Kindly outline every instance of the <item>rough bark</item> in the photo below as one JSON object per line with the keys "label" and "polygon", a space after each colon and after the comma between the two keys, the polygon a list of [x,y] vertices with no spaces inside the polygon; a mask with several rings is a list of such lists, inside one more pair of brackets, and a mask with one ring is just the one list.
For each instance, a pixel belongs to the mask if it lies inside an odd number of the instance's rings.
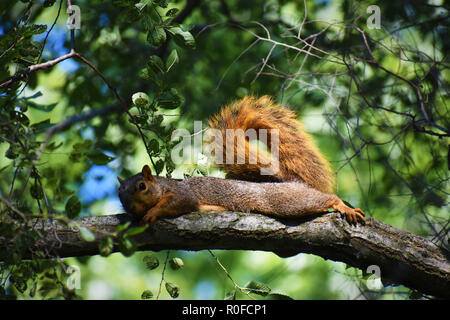
{"label": "rough bark", "polygon": [[[381,273],[381,278],[395,284],[401,284],[426,294],[444,298],[450,298],[450,253],[426,239],[368,217],[366,225],[351,225],[335,213],[298,220],[282,220],[262,215],[232,212],[210,213],[190,213],[174,219],[161,219],[143,233],[134,237],[141,245],[138,250],[150,250],[154,251],[166,249],[198,250],[209,249],[230,249],[271,251],[283,257],[303,253],[311,253],[327,259],[344,262],[351,266],[365,270],[372,265],[379,266]],[[107,233],[115,231],[116,226],[130,220],[126,214],[92,217],[80,219],[80,224],[93,231],[96,236],[95,241],[87,242],[80,237],[78,230],[55,222],[47,222],[39,225],[46,235],[36,246],[47,249],[61,257],[95,255],[99,252],[98,243]],[[0,247],[6,245],[0,241]]]}

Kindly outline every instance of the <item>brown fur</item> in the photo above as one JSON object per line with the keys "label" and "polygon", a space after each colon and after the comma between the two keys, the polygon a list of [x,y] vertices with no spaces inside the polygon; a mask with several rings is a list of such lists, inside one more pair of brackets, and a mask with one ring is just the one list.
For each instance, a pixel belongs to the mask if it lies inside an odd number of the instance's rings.
{"label": "brown fur", "polygon": [[[269,129],[268,146],[270,151],[270,129],[279,128],[279,171],[271,176],[260,175],[260,170],[271,157],[270,153],[257,150],[247,139],[243,147],[234,145],[233,156],[240,152],[245,155],[245,164],[227,164],[221,165],[227,173],[227,177],[241,180],[224,179],[209,177],[190,178],[180,181],[159,177],[153,177],[150,169],[147,165],[143,167],[142,172],[124,180],[120,179],[119,197],[126,211],[143,223],[153,223],[158,217],[175,216],[198,210],[227,210],[247,212],[255,212],[284,217],[297,217],[315,213],[325,212],[329,208],[333,208],[345,215],[349,222],[355,223],[359,220],[364,222],[364,213],[359,209],[347,207],[342,200],[331,192],[334,182],[330,167],[296,117],[294,112],[276,104],[267,95],[260,98],[247,97],[226,107],[217,115],[210,120],[210,127],[222,131],[225,146],[231,142],[225,135],[225,129]],[[254,154],[258,156],[256,164],[248,164],[249,157]],[[226,147],[222,150],[225,154]]]}
{"label": "brown fur", "polygon": [[[260,171],[263,162],[267,163],[270,155],[259,150],[258,163],[253,165],[249,164],[250,154],[257,153],[257,149],[247,139],[245,147],[245,164],[224,164],[219,166],[227,172],[227,178],[231,178],[252,181],[301,181],[320,191],[327,192],[332,192],[335,181],[330,165],[317,148],[311,137],[304,129],[302,124],[296,117],[295,112],[275,103],[268,95],[258,98],[250,96],[237,101],[225,107],[208,122],[210,127],[221,131],[224,138],[223,146],[227,145],[225,129],[241,129],[245,131],[249,129],[268,129],[267,147],[270,151],[271,145],[270,129],[279,129],[279,172],[271,177],[261,176]],[[223,160],[226,157],[224,148]],[[238,148],[235,143],[235,150]]]}

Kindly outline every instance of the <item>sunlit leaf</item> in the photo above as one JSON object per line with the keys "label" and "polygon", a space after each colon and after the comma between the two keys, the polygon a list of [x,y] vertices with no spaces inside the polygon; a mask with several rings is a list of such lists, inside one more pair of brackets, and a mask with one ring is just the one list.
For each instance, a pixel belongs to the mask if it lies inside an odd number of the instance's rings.
{"label": "sunlit leaf", "polygon": [[80,227],[79,232],[80,235],[82,239],[88,242],[91,242],[95,240],[95,236],[94,235],[88,228],[84,227]]}

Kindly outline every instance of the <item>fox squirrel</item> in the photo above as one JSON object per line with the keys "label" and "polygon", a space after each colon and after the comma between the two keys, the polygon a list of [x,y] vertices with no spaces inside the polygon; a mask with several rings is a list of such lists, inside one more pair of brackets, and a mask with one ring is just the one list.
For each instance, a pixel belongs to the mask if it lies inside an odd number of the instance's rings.
{"label": "fox squirrel", "polygon": [[[126,211],[134,218],[139,220],[144,224],[148,223],[153,224],[159,217],[176,216],[195,211],[228,211],[253,212],[282,217],[296,217],[325,212],[331,207],[343,214],[350,223],[365,222],[363,210],[350,208],[336,195],[331,192],[335,182],[330,166],[313,142],[311,137],[305,130],[293,111],[274,103],[268,95],[259,98],[248,96],[223,108],[220,113],[210,119],[208,126],[221,132],[223,137],[222,145],[224,154],[227,146],[230,142],[226,135],[226,129],[267,129],[267,136],[274,134],[273,129],[278,129],[279,171],[269,176],[261,175],[260,169],[267,165],[270,153],[259,150],[246,139],[242,151],[234,144],[234,155],[240,151],[244,152],[245,160],[244,164],[219,164],[225,170],[227,179],[211,177],[194,177],[181,180],[176,180],[152,175],[150,168],[146,164],[140,173],[125,180],[120,178],[119,197]],[[252,155],[257,155],[256,163],[252,164],[248,161]],[[270,151],[272,141],[269,136],[267,146]]]}

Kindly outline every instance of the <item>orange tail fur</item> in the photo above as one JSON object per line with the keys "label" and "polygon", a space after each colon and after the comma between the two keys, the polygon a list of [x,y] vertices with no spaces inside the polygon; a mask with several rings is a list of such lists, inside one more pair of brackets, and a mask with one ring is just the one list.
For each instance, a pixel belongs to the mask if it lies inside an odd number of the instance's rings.
{"label": "orange tail fur", "polygon": [[[223,138],[223,164],[218,165],[227,172],[227,178],[251,181],[301,181],[322,192],[332,192],[335,180],[330,165],[320,152],[314,143],[311,136],[306,132],[301,123],[297,118],[295,112],[275,103],[269,96],[263,96],[259,98],[248,96],[225,107],[209,121],[209,127],[220,131]],[[261,175],[260,169],[270,165],[271,153],[256,147],[247,136],[243,145],[238,144],[235,137],[227,137],[226,129],[241,129],[245,132],[250,129],[256,130],[256,138],[261,140],[259,129],[267,129],[267,147],[269,151],[272,147],[272,129],[278,129],[279,139],[278,147],[279,172],[269,176]],[[226,157],[226,147],[231,141],[234,145],[233,155],[235,160],[227,164]],[[245,162],[240,164],[237,160],[237,154],[245,155]],[[253,156],[256,161],[252,164],[250,160]]]}

